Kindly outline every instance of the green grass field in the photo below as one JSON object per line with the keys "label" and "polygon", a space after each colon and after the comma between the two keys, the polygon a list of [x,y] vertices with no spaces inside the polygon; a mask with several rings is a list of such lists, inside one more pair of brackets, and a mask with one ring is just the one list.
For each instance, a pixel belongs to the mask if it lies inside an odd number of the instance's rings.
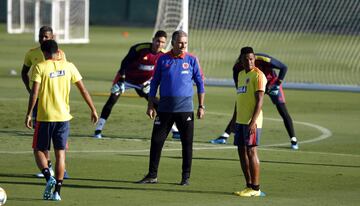
{"label": "green grass field", "polygon": [[[184,187],[177,185],[181,178],[181,144],[169,137],[165,145],[159,169],[159,184],[151,185],[139,185],[134,183],[146,174],[148,165],[149,141],[151,133],[152,123],[145,114],[145,101],[139,98],[132,98],[134,92],[128,91],[130,97],[120,98],[103,132],[108,137],[100,140],[91,138],[94,128],[90,123],[90,112],[74,86],[71,97],[71,107],[74,118],[71,122],[70,148],[67,154],[67,169],[71,178],[63,183],[61,205],[168,205],[274,205],[278,206],[317,205],[358,205],[360,190],[360,127],[359,93],[341,92],[286,90],[287,105],[294,122],[297,135],[300,141],[300,151],[290,151],[287,134],[278,114],[269,97],[265,99],[264,108],[265,122],[259,152],[261,163],[261,186],[267,196],[263,198],[239,198],[231,193],[244,187],[244,182],[235,148],[230,143],[226,145],[212,145],[206,142],[222,133],[231,115],[234,102],[234,91],[231,87],[207,87],[206,102],[207,109],[205,119],[196,121],[193,166],[190,186]],[[0,186],[8,192],[8,206],[39,205],[54,204],[42,200],[42,193],[45,185],[44,180],[32,177],[37,171],[31,149],[32,135],[33,131],[25,128],[24,121],[28,97],[19,75],[9,75],[10,69],[15,69],[19,74],[25,52],[30,48],[36,46],[30,34],[9,35],[4,32],[5,25],[0,25],[0,56],[1,60],[0,69],[0,167]],[[84,77],[84,81],[89,91],[94,94],[109,91],[112,79],[122,58],[131,44],[148,40],[152,33],[152,29],[106,28],[91,28],[92,43],[88,45],[62,45],[61,47],[77,66]],[[99,114],[107,98],[106,96],[92,96]],[[121,31],[127,31],[131,34],[126,40],[121,35]]]}

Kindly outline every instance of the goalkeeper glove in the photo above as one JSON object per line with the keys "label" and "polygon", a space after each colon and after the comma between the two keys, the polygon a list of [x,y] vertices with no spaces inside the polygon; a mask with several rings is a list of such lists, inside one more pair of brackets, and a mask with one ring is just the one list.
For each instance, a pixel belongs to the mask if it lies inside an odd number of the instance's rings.
{"label": "goalkeeper glove", "polygon": [[150,90],[150,82],[148,81],[144,83],[143,82],[142,91],[146,94],[148,94]]}
{"label": "goalkeeper glove", "polygon": [[278,85],[273,85],[268,89],[267,93],[270,95],[277,96],[279,93],[280,86]]}
{"label": "goalkeeper glove", "polygon": [[125,91],[125,85],[124,81],[120,81],[116,83],[112,86],[111,91],[111,93],[114,94],[118,95],[124,93]]}

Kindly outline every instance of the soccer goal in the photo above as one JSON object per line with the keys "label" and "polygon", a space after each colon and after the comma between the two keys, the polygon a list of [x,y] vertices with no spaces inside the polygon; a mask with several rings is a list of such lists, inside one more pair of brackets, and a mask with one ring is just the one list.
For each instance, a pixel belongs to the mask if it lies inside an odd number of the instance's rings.
{"label": "soccer goal", "polygon": [[159,0],[155,30],[162,29],[170,34],[179,28],[189,32],[189,52],[193,53],[198,56],[208,82],[223,85],[232,85],[232,67],[239,54],[240,48],[244,46],[252,46],[256,52],[266,53],[277,58],[289,66],[288,72],[285,81],[285,86],[289,87],[311,89],[340,89],[360,91],[360,26],[359,22],[360,16],[360,1],[356,0],[339,1],[335,0],[254,0],[250,1],[242,0]]}
{"label": "soccer goal", "polygon": [[32,32],[34,31],[34,11],[35,5],[33,0],[7,0],[7,32],[11,34],[19,33]]}
{"label": "soccer goal", "polygon": [[53,28],[56,39],[59,43],[89,43],[89,0],[8,0],[8,10],[7,29],[8,33],[16,33],[33,32],[35,41],[38,41],[38,32],[42,25],[47,25]]}

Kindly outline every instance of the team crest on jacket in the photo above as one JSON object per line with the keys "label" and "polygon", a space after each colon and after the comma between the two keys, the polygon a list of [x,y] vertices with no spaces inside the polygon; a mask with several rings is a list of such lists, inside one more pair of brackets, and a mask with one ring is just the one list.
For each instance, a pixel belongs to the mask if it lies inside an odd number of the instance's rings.
{"label": "team crest on jacket", "polygon": [[188,69],[189,67],[189,63],[186,63],[186,62],[182,64],[183,69]]}

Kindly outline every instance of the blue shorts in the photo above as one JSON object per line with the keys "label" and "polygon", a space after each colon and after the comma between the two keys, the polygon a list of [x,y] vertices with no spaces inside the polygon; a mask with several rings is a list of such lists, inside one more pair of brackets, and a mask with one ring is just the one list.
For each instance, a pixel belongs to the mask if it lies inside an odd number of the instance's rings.
{"label": "blue shorts", "polygon": [[66,122],[37,122],[34,134],[32,148],[35,149],[42,151],[49,150],[51,144],[51,140],[53,141],[54,149],[59,150],[63,150],[67,148],[67,139],[69,135],[70,127],[69,121],[64,121]]}
{"label": "blue shorts", "polygon": [[258,146],[260,141],[261,131],[262,130],[261,128],[257,128],[255,133],[254,134],[250,134],[249,125],[244,124],[240,124],[236,123],[235,128],[234,145],[239,146]]}

